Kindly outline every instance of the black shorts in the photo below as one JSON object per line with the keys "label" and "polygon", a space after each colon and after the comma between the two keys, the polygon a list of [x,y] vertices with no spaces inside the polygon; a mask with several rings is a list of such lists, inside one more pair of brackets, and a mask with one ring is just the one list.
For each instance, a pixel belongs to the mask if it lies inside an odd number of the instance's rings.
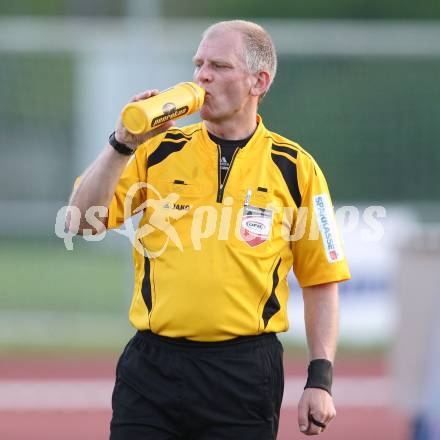
{"label": "black shorts", "polygon": [[282,361],[283,349],[275,334],[244,337],[222,342],[195,342],[158,336],[149,332],[138,332],[127,345],[119,360],[116,371],[116,381],[112,399],[111,440],[269,440],[276,439],[284,384],[284,375]]}

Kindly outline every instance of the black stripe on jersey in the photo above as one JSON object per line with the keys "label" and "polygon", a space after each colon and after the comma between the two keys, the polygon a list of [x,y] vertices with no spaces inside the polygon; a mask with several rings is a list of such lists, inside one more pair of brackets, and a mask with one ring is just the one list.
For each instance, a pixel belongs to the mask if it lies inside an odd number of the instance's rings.
{"label": "black stripe on jersey", "polygon": [[203,129],[199,128],[189,133],[186,133],[173,127],[173,131],[168,131],[164,139],[169,139],[178,140],[182,138],[184,138],[190,140],[194,133],[195,133],[202,130]]}
{"label": "black stripe on jersey", "polygon": [[281,262],[281,258],[280,258],[274,270],[273,274],[273,278],[272,289],[271,294],[266,303],[263,310],[262,316],[264,323],[264,328],[266,328],[268,323],[272,316],[273,316],[279,311],[281,307],[275,292],[277,285],[278,287],[279,279],[278,270]]}
{"label": "black stripe on jersey", "polygon": [[192,137],[181,132],[168,132],[164,138],[165,139],[179,140],[184,139],[190,140],[191,138]]}
{"label": "black stripe on jersey", "polygon": [[163,141],[153,153],[148,157],[147,164],[147,169],[161,162],[167,158],[172,153],[180,151],[185,145],[188,141],[187,139],[183,139],[182,142],[174,143],[176,142],[171,142]]}
{"label": "black stripe on jersey", "polygon": [[144,277],[142,281],[141,291],[143,299],[147,307],[148,311],[148,313],[150,313],[152,308],[152,298],[150,278],[150,261],[149,259],[146,255],[144,258]]}
{"label": "black stripe on jersey", "polygon": [[272,153],[271,155],[272,159],[277,166],[281,172],[288,187],[290,193],[297,207],[301,207],[302,200],[298,185],[297,170],[296,165],[292,161],[285,157],[277,154]]}
{"label": "black stripe on jersey", "polygon": [[285,146],[278,145],[276,144],[272,144],[272,149],[276,151],[285,153],[292,157],[292,158],[296,160],[297,156],[297,151],[292,149]]}
{"label": "black stripe on jersey", "polygon": [[264,137],[271,140],[273,144],[275,144],[279,146],[285,146],[290,147],[296,151],[299,151],[313,161],[314,160],[312,156],[298,145],[294,143],[284,142],[282,142],[269,135]]}

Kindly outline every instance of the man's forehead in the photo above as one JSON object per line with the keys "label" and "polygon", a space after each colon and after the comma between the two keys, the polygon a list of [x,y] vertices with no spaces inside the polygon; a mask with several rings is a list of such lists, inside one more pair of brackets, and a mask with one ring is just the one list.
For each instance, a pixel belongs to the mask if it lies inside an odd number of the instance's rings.
{"label": "man's forehead", "polygon": [[229,33],[217,34],[206,36],[200,43],[194,58],[203,57],[219,57],[228,59],[241,58],[241,53],[242,42],[241,35],[235,32]]}

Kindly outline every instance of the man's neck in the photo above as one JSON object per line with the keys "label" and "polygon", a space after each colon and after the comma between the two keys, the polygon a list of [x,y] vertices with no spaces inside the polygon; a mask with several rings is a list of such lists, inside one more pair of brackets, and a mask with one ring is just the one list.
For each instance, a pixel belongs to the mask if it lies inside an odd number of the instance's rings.
{"label": "man's neck", "polygon": [[209,132],[218,137],[227,140],[231,140],[244,139],[248,137],[253,134],[257,126],[256,115],[251,114],[253,115],[244,121],[234,120],[227,120],[218,122],[216,121],[211,121],[203,120]]}

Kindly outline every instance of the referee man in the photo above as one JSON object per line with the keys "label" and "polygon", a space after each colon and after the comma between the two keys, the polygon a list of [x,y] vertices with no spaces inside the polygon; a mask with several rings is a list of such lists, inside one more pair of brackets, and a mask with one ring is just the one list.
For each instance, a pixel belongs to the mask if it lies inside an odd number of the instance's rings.
{"label": "referee man", "polygon": [[[206,30],[194,57],[194,81],[206,91],[200,123],[176,129],[170,121],[146,135],[134,136],[125,129],[120,120],[101,153],[80,178],[71,196],[70,205],[78,207],[82,215],[78,233],[91,228],[84,213],[92,206],[104,206],[106,215],[99,217],[102,227],[94,228],[95,233],[118,227],[138,211],[143,213],[134,242],[135,283],[129,319],[138,332],[128,343],[118,362],[112,401],[113,412],[110,429],[111,440],[223,440],[232,439],[267,440],[276,439],[284,384],[282,347],[275,334],[287,330],[288,273],[292,268],[303,292],[305,321],[310,360],[305,388],[298,406],[298,429],[306,435],[316,435],[323,431],[336,414],[331,394],[332,372],[338,329],[338,282],[348,279],[350,275],[339,239],[329,192],[323,173],[312,157],[296,143],[267,129],[257,111],[259,103],[274,80],[277,64],[276,53],[271,38],[262,27],[252,22],[235,20],[216,23]],[[150,89],[134,97],[133,101],[148,99],[159,91]]]}

